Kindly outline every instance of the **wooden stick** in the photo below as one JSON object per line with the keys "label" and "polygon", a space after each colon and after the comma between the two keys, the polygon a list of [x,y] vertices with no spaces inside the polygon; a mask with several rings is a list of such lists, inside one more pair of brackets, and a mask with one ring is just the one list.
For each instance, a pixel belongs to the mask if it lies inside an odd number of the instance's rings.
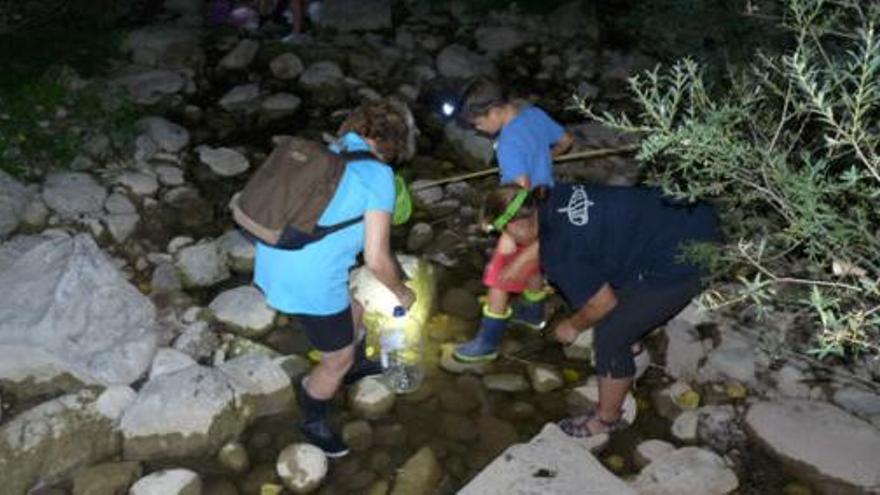
{"label": "wooden stick", "polygon": [[[554,158],[554,163],[577,160],[588,159],[592,159],[631,152],[638,149],[638,145],[630,145],[617,148],[606,148],[570,153],[558,156]],[[499,167],[494,167],[489,169],[458,175],[451,177],[421,183],[414,187],[409,188],[412,190],[419,190],[449,183],[463,181],[486,176],[498,172]]]}

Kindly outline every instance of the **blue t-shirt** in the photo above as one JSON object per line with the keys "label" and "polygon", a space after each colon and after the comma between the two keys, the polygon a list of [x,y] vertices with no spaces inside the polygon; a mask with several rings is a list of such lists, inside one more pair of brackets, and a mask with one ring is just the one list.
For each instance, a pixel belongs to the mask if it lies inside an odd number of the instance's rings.
{"label": "blue t-shirt", "polygon": [[710,242],[720,240],[721,236],[714,208],[706,203],[685,204],[664,196],[659,189],[636,187],[623,187],[571,184],[556,184],[539,213],[540,255],[542,268],[547,279],[559,289],[571,305],[581,307],[606,283],[617,289],[625,288],[640,281],[670,280],[699,276],[699,268],[680,259],[682,244],[694,241]]}
{"label": "blue t-shirt", "polygon": [[[301,249],[292,251],[276,249],[257,242],[254,275],[254,282],[261,288],[270,306],[280,311],[293,314],[330,315],[344,310],[349,304],[348,278],[350,269],[364,248],[364,222],[358,222]],[[368,211],[393,212],[395,200],[394,174],[389,166],[375,160],[354,160],[347,164],[335,194],[318,221],[319,225],[329,226],[363,215]],[[347,133],[340,141],[341,148],[350,151],[370,150],[368,144],[356,133]],[[337,152],[341,151],[339,146],[330,148]]]}
{"label": "blue t-shirt", "polygon": [[496,143],[496,150],[500,171],[500,181],[501,185],[513,183],[518,176],[527,175],[533,188],[542,185],[550,186],[554,184],[551,148],[564,134],[565,130],[542,110],[536,107],[528,106],[502,128]]}

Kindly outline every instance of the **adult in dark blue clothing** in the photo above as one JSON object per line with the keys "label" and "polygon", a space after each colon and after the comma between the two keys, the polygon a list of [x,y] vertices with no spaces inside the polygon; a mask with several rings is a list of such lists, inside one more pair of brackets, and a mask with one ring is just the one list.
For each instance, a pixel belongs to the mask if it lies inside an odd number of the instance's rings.
{"label": "adult in dark blue clothing", "polygon": [[[682,258],[682,246],[695,242],[720,242],[721,236],[715,211],[708,203],[681,203],[665,196],[657,189],[638,187],[615,187],[579,184],[557,184],[553,189],[539,188],[530,192],[514,186],[503,187],[489,195],[483,212],[495,230],[504,232],[523,244],[539,240],[539,260],[546,279],[558,289],[574,311],[555,327],[555,338],[563,344],[571,344],[581,332],[592,328],[595,333],[595,365],[599,383],[599,405],[593,413],[564,420],[559,424],[569,435],[583,437],[615,430],[625,425],[620,420],[622,404],[632,383],[635,367],[631,346],[649,332],[675,315],[701,291],[701,269]],[[484,335],[498,344],[500,335]]]}

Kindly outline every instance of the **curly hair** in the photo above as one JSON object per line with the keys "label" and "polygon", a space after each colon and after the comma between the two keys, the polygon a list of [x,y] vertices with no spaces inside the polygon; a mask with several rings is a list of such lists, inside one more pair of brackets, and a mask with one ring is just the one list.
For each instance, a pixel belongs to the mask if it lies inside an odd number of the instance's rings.
{"label": "curly hair", "polygon": [[410,138],[412,131],[410,120],[406,112],[391,100],[378,100],[364,103],[354,109],[340,126],[338,133],[341,136],[348,132],[355,132],[363,138],[375,140],[377,150],[382,159],[394,164],[400,161],[410,153]]}

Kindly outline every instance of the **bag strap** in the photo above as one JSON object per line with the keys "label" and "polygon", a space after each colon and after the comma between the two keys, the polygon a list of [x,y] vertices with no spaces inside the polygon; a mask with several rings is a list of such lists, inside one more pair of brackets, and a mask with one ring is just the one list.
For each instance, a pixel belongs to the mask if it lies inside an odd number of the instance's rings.
{"label": "bag strap", "polygon": [[[354,218],[347,220],[328,226],[315,226],[315,235],[322,237],[326,236],[355,224],[363,220],[363,214]],[[355,151],[343,151],[338,154],[343,161],[347,164],[350,162],[360,160],[374,160],[379,161],[378,157],[370,151],[366,150],[359,150]]]}

